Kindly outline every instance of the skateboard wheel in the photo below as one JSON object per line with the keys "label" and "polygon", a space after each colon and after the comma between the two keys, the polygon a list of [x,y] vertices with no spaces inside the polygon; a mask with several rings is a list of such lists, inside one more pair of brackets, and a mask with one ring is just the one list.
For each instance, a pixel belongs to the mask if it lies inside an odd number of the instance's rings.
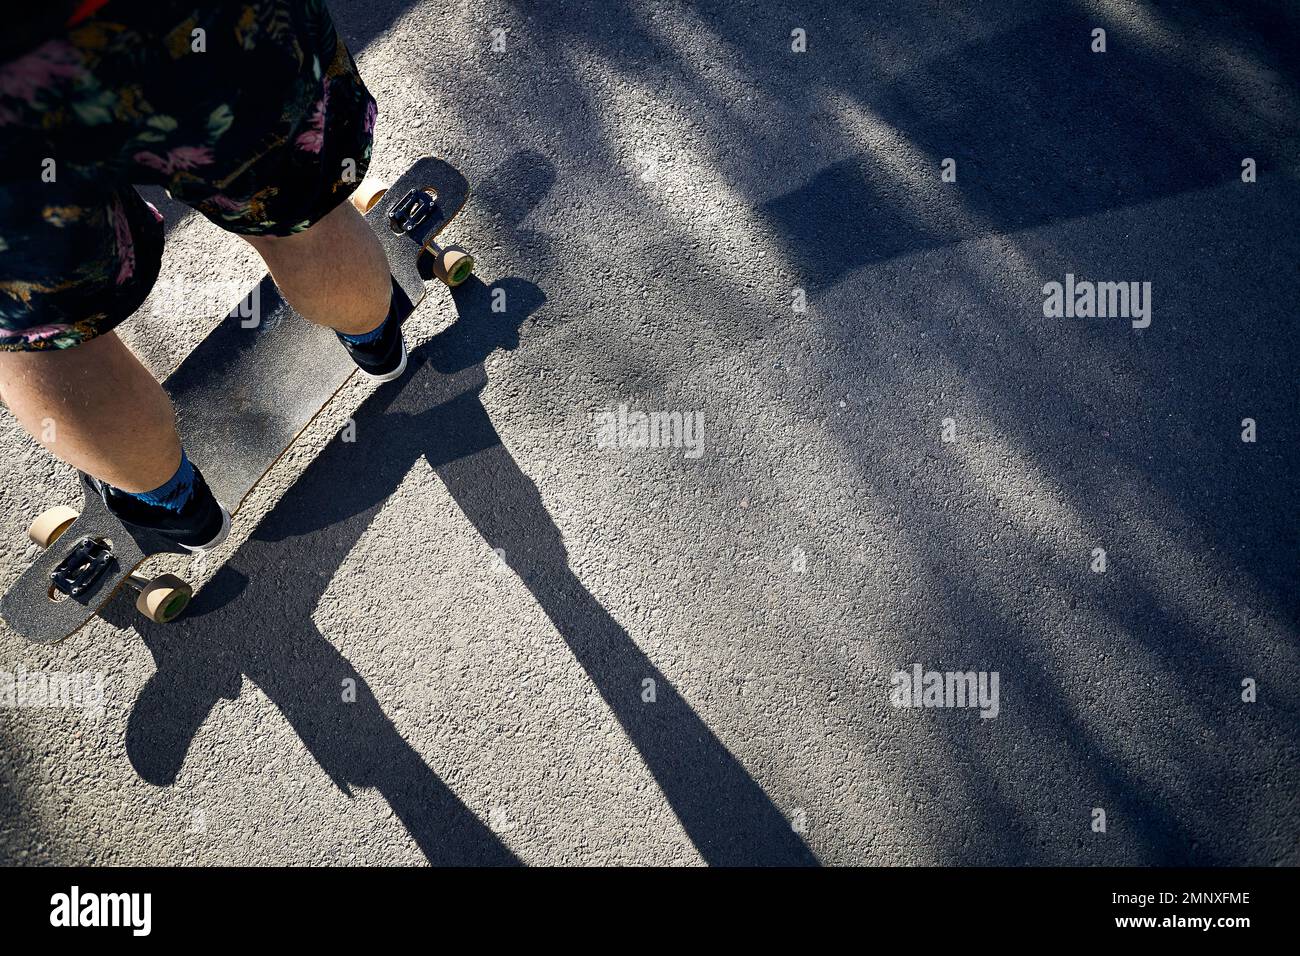
{"label": "skateboard wheel", "polygon": [[352,194],[350,198],[354,206],[363,214],[368,213],[387,191],[390,184],[382,180],[365,178]]}
{"label": "skateboard wheel", "polygon": [[40,515],[29,525],[28,535],[31,540],[43,548],[49,548],[80,515],[77,511],[67,506],[57,506],[46,511]]}
{"label": "skateboard wheel", "polygon": [[152,579],[140,589],[136,602],[137,609],[146,617],[155,623],[164,624],[173,620],[182,613],[192,597],[193,590],[185,581],[174,575],[164,574]]}
{"label": "skateboard wheel", "polygon": [[454,287],[464,282],[473,271],[474,260],[468,251],[458,246],[450,246],[443,249],[431,249],[434,275],[450,287]]}

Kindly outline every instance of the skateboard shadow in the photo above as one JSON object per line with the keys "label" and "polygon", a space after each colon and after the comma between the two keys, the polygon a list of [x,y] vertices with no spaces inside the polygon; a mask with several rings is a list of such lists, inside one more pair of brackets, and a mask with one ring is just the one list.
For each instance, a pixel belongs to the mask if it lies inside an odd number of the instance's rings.
{"label": "skateboard shadow", "polygon": [[[160,786],[173,782],[195,735],[218,699],[236,697],[246,675],[281,711],[338,787],[375,786],[388,801],[430,862],[437,864],[499,864],[520,862],[406,743],[360,675],[315,626],[312,617],[323,591],[380,508],[420,459],[425,459],[490,547],[498,549],[561,634],[638,751],[702,857],[712,865],[816,865],[816,859],[757,783],[570,569],[565,545],[534,484],[510,456],[478,396],[488,381],[483,363],[492,350],[517,346],[519,325],[545,301],[538,287],[517,278],[487,286],[474,278],[453,293],[460,320],[411,354],[412,369],[401,381],[379,388],[354,414],[355,441],[332,440],[195,601],[183,619],[161,628],[143,621],[121,601],[103,615],[120,626],[136,626],[157,661],[157,671],[145,686],[128,722],[126,751],[141,777]],[[657,683],[657,703],[643,704],[640,693],[647,677]],[[339,687],[343,680],[355,681],[357,702],[342,703]],[[509,311],[495,314],[491,307],[496,290],[504,290]]]}

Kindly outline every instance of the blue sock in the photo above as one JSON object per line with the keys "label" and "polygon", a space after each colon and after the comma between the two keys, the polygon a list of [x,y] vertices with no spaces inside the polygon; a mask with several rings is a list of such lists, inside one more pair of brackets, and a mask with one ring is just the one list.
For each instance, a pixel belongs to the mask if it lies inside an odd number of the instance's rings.
{"label": "blue sock", "polygon": [[340,333],[336,333],[342,339],[352,344],[356,345],[365,344],[377,340],[381,335],[391,313],[390,309],[390,313],[385,315],[379,326],[370,332],[357,335],[352,335]]}
{"label": "blue sock", "polygon": [[131,494],[132,496],[148,504],[163,507],[178,513],[192,497],[194,489],[194,470],[183,449],[182,458],[177,471],[168,482],[151,491]]}

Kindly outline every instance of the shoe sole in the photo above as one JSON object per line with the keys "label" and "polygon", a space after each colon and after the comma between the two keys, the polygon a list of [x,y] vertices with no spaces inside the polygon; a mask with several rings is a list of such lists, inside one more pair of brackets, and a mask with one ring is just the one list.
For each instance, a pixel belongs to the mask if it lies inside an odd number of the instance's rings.
{"label": "shoe sole", "polygon": [[401,341],[401,358],[397,367],[389,373],[377,374],[369,372],[362,368],[362,372],[370,379],[377,382],[387,382],[392,381],[398,378],[405,372],[408,362],[407,348],[403,337]]}
{"label": "shoe sole", "polygon": [[202,553],[213,550],[221,545],[228,537],[231,527],[231,516],[226,507],[218,502],[222,515],[222,525],[217,535],[210,541],[201,545],[180,545],[193,553]]}

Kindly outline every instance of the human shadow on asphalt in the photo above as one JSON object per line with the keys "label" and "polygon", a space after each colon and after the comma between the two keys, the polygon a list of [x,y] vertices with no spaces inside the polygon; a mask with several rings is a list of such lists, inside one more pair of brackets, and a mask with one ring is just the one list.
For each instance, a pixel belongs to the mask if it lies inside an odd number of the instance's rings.
{"label": "human shadow on asphalt", "polygon": [[[157,671],[144,687],[127,725],[127,752],[141,777],[160,786],[174,782],[193,738],[218,699],[236,697],[245,675],[277,706],[338,787],[373,786],[386,798],[431,863],[498,864],[518,861],[405,742],[357,671],[316,628],[312,614],[334,574],[412,467],[427,460],[471,523],[524,583],[563,637],[644,760],[705,862],[722,865],[816,865],[816,859],[763,790],[571,570],[562,538],[533,483],[508,453],[479,396],[487,382],[484,360],[495,350],[516,347],[519,327],[545,300],[538,287],[517,278],[486,285],[473,278],[453,292],[459,321],[411,353],[411,370],[402,380],[379,388],[354,414],[355,441],[332,440],[201,593],[182,619],[162,627],[140,620],[122,600],[104,615],[120,626],[136,626],[156,659]],[[429,573],[399,540],[390,549],[393,562],[409,561],[413,575]],[[342,703],[339,688],[344,680],[355,681],[356,703]],[[642,702],[645,680],[656,682],[657,702]],[[503,292],[506,312],[493,312],[493,301]]]}
{"label": "human shadow on asphalt", "polygon": [[[143,779],[162,785],[171,784],[198,729],[219,699],[238,695],[243,674],[259,686],[283,713],[338,787],[378,787],[432,863],[511,863],[515,859],[423,762],[399,734],[360,675],[317,629],[311,615],[333,574],[409,470],[424,458],[489,545],[500,550],[557,628],[642,756],[703,858],[713,864],[815,864],[816,860],[765,793],[622,628],[573,575],[562,539],[536,488],[506,450],[478,396],[487,381],[482,362],[495,347],[513,348],[516,324],[542,302],[540,291],[521,280],[505,280],[490,288],[473,280],[454,294],[461,319],[412,354],[413,369],[403,381],[380,389],[354,414],[356,442],[332,441],[196,599],[183,619],[161,627],[134,618],[121,602],[107,615],[121,626],[136,624],[159,668],[143,690],[128,722],[127,753]],[[492,288],[506,290],[509,316],[491,312]],[[342,680],[356,681],[357,703],[340,702]],[[640,695],[646,678],[657,684],[658,702],[645,704]],[[391,558],[419,563],[395,540]]]}

